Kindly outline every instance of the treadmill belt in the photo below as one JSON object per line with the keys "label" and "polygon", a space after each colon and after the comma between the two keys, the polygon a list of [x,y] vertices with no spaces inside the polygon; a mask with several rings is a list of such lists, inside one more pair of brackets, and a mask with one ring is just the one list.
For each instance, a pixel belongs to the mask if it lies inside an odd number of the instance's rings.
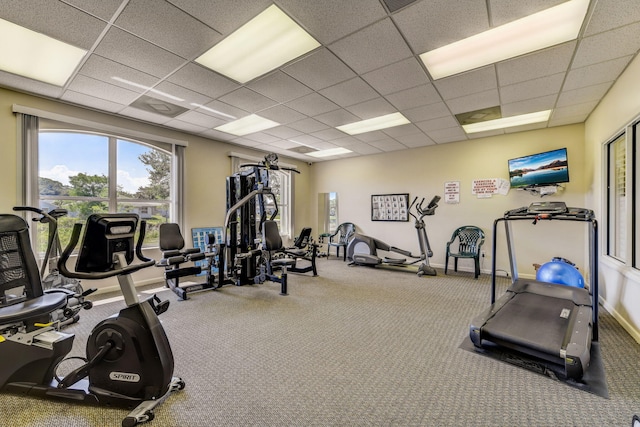
{"label": "treadmill belt", "polygon": [[531,349],[556,357],[560,357],[560,351],[563,347],[567,329],[570,325],[572,312],[578,307],[571,301],[527,292],[515,294],[511,300],[489,319],[483,328],[483,333],[485,337],[493,341],[510,343],[514,346]]}

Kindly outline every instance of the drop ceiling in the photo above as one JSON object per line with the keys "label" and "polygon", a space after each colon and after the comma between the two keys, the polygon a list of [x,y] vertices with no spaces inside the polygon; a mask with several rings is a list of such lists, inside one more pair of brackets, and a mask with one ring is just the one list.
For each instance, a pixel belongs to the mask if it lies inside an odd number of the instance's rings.
{"label": "drop ceiling", "polygon": [[[505,133],[584,122],[640,48],[640,5],[637,0],[592,0],[578,39],[447,78],[433,80],[419,58],[419,54],[562,3],[558,0],[317,0],[4,0],[0,9],[1,18],[89,51],[63,88],[0,71],[0,86],[150,123],[215,140],[313,162],[324,160],[309,156],[307,152],[342,147],[352,152],[323,159],[360,156],[446,143]],[[322,44],[317,49],[243,85],[195,63],[195,59],[274,3]],[[456,120],[456,115],[498,106],[504,117],[550,109],[554,110],[548,122],[467,135]],[[352,136],[337,130],[337,126],[399,111],[412,123]],[[213,129],[224,123],[253,114],[281,123],[277,127],[239,137]]]}

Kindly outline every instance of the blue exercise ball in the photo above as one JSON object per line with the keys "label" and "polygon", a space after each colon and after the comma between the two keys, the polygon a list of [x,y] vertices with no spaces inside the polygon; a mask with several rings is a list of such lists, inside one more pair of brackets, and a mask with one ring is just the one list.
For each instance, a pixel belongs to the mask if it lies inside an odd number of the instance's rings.
{"label": "blue exercise ball", "polygon": [[536,280],[544,282],[560,284],[574,287],[583,288],[585,287],[584,279],[576,267],[563,261],[553,260],[542,265],[538,270],[536,276]]}

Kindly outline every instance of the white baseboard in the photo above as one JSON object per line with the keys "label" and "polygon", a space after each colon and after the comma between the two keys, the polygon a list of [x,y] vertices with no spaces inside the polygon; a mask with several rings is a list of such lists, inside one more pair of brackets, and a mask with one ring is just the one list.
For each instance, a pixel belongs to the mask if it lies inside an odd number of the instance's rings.
{"label": "white baseboard", "polygon": [[616,320],[632,337],[636,342],[640,344],[640,330],[637,329],[626,320],[621,314],[616,311],[614,307],[607,303],[607,301],[602,298],[599,298],[601,304],[604,309],[613,316]]}

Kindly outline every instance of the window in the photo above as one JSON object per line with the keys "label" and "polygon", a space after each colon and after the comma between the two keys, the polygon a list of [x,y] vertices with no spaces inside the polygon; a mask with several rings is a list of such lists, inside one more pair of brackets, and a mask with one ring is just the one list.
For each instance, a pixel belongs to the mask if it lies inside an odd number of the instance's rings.
{"label": "window", "polygon": [[[86,220],[91,213],[118,212],[135,212],[148,223],[144,247],[157,246],[159,224],[171,220],[172,153],[143,143],[103,134],[65,130],[40,130],[38,136],[37,162],[38,192],[30,203],[43,209],[62,208],[68,210],[68,216],[58,219],[61,242],[63,248],[68,242],[74,222]],[[46,227],[42,226],[38,228],[36,239],[38,249],[43,253],[46,248]]]}
{"label": "window", "polygon": [[604,240],[606,246],[605,251],[607,255],[628,266],[640,269],[640,213],[637,212],[640,207],[640,176],[638,172],[638,165],[640,165],[640,154],[637,150],[640,127],[640,121],[636,121],[630,125],[619,135],[605,145],[606,172],[606,226]]}
{"label": "window", "polygon": [[627,201],[626,194],[626,136],[623,134],[616,138],[607,145],[607,154],[608,174],[607,185],[608,193],[607,202],[608,210],[607,237],[607,254],[621,261],[626,261],[626,229],[627,225],[626,216],[626,205]]}

